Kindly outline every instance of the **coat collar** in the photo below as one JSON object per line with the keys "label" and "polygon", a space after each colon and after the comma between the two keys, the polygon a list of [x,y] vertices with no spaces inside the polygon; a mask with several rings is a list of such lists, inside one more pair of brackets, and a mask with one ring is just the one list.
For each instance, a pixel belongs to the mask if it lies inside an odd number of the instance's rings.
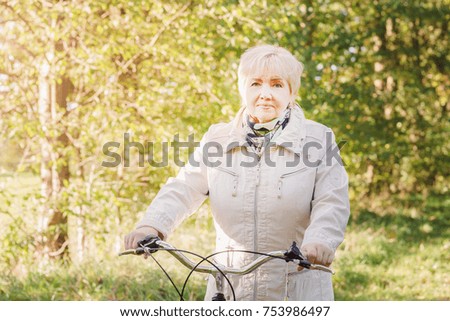
{"label": "coat collar", "polygon": [[[300,154],[304,140],[306,136],[306,132],[304,124],[305,119],[303,111],[300,106],[296,105],[292,108],[289,122],[288,123],[279,136],[278,136],[272,141],[275,145],[280,146],[291,151],[292,153]],[[225,149],[226,152],[238,147],[247,146],[248,144],[245,138],[246,134],[243,125],[246,113],[245,107],[242,107],[231,122],[232,127]]]}

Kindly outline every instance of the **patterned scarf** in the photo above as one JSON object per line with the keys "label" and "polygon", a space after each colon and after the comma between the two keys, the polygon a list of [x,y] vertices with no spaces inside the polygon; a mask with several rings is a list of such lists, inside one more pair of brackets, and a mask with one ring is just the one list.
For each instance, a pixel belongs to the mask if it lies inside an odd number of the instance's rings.
{"label": "patterned scarf", "polygon": [[246,133],[246,140],[251,147],[252,147],[259,157],[261,157],[263,149],[266,146],[277,136],[278,136],[288,123],[290,118],[291,108],[287,107],[283,115],[269,122],[265,123],[255,123],[251,121],[248,113],[246,116],[246,120],[244,126]]}

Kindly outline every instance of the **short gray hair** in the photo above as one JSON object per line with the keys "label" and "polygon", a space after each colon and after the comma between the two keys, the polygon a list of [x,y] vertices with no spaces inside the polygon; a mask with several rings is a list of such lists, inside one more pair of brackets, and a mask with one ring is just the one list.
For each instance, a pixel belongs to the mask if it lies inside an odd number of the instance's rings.
{"label": "short gray hair", "polygon": [[238,72],[238,85],[241,96],[244,100],[245,85],[248,78],[254,76],[260,76],[268,73],[272,73],[282,77],[289,83],[291,93],[296,97],[301,84],[301,77],[303,70],[303,64],[296,59],[289,51],[279,46],[267,45],[260,45],[248,49],[241,57]]}

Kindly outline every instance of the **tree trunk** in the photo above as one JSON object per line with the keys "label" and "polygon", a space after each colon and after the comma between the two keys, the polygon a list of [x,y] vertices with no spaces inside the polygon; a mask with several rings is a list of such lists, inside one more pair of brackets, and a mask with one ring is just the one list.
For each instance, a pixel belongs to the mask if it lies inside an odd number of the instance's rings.
{"label": "tree trunk", "polygon": [[61,191],[64,185],[70,178],[70,173],[68,161],[60,162],[64,155],[64,149],[68,146],[69,142],[64,125],[56,124],[56,117],[57,113],[61,108],[65,109],[67,97],[70,92],[72,86],[68,79],[63,79],[61,84],[56,84],[56,79],[52,79],[48,62],[44,62],[41,67],[39,82],[39,118],[43,134],[41,140],[41,194],[44,200],[44,204],[39,222],[39,245],[38,249],[44,256],[51,257],[61,257],[68,254],[68,223],[67,216],[63,209],[67,200],[62,199]]}

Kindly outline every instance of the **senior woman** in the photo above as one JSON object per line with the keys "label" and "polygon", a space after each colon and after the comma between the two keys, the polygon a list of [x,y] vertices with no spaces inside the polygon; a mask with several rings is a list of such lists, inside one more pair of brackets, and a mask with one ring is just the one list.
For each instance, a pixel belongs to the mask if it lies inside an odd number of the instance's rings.
{"label": "senior woman", "polygon": [[[294,240],[301,244],[301,251],[313,263],[328,265],[332,263],[337,248],[343,239],[349,215],[348,180],[331,130],[325,126],[305,118],[301,109],[295,102],[299,88],[303,66],[293,55],[284,48],[268,45],[252,47],[242,55],[238,71],[238,84],[243,106],[231,122],[212,125],[191,157],[189,164],[182,168],[176,178],[170,178],[158,193],[134,231],[125,237],[125,249],[135,248],[138,242],[149,234],[157,234],[164,239],[187,217],[196,211],[208,196],[216,228],[216,251],[235,249],[265,252],[287,248]],[[247,275],[230,277],[237,300],[334,300],[331,277],[329,273],[316,270],[297,270],[295,266],[279,260],[273,260]],[[250,262],[256,257],[252,254],[237,252],[229,252],[218,255],[217,261],[227,266],[240,267]],[[215,281],[210,278],[205,299],[210,299],[215,290]],[[226,285],[224,294],[230,297],[230,290]]]}

